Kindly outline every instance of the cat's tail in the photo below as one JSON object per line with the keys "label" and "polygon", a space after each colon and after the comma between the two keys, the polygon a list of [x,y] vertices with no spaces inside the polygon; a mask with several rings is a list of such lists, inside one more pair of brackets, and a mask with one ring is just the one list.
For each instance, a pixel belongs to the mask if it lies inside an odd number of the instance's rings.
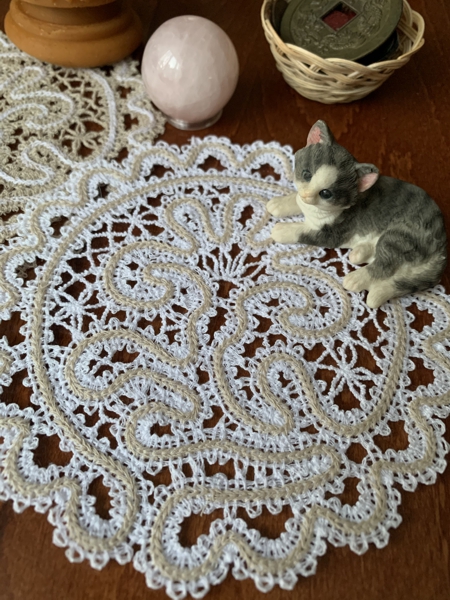
{"label": "cat's tail", "polygon": [[433,287],[439,282],[446,267],[447,263],[447,254],[434,256],[428,261],[419,265],[403,266],[396,275],[395,280],[396,287],[399,291],[399,295],[403,295],[420,291]]}

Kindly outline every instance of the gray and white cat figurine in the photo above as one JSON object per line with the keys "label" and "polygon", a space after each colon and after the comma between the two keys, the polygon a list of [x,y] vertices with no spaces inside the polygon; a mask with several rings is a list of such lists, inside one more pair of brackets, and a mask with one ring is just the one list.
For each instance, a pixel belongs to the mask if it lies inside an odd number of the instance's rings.
{"label": "gray and white cat figurine", "polygon": [[276,242],[287,244],[297,243],[332,248],[351,248],[349,259],[353,264],[369,263],[347,275],[343,278],[343,287],[350,291],[368,290],[367,305],[371,308],[377,308],[389,299],[431,287],[439,281],[447,261],[447,244],[443,216],[435,202],[420,188],[397,179],[380,175],[375,165],[358,163],[348,151],[337,143],[324,121],[318,121],[309,132],[306,147],[295,153],[295,185],[298,191],[287,196],[274,198],[267,205],[267,211],[278,218],[304,214],[304,221],[293,223],[277,223],[270,234]]}

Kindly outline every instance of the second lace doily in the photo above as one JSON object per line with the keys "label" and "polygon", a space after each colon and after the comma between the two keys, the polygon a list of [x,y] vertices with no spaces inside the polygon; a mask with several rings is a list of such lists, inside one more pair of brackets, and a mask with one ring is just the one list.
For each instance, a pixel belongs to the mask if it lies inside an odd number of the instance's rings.
{"label": "second lace doily", "polygon": [[[301,246],[284,247],[271,243],[266,201],[291,190],[293,151],[278,144],[234,146],[224,139],[208,138],[180,149],[163,143],[132,149],[122,164],[101,162],[74,172],[65,187],[27,205],[18,222],[18,233],[1,252],[1,319],[21,318],[23,324],[15,341],[1,338],[0,459],[0,500],[12,500],[17,511],[29,506],[47,513],[54,528],[54,540],[73,562],[86,559],[97,569],[114,559],[123,564],[132,560],[151,588],[165,587],[171,598],[201,597],[231,571],[235,578],[253,578],[259,590],[294,587],[298,577],[311,574],[328,544],[348,546],[363,553],[371,543],[380,547],[388,543],[389,529],[400,524],[398,486],[411,491],[420,483],[431,483],[446,466],[442,419],[450,413],[449,299],[442,288],[390,302],[377,311],[366,308],[363,295],[344,292],[340,279],[351,269],[346,252]],[[253,525],[263,513],[266,520],[287,515],[283,532],[273,540]],[[39,466],[36,456],[45,440],[57,437],[60,450],[59,462]],[[205,532],[187,545],[181,536],[194,515],[210,518]],[[13,384],[29,389],[30,403],[20,407],[8,392]],[[108,491],[109,505],[105,514],[97,509],[95,485]],[[350,481],[357,482],[355,503],[344,502],[342,493]],[[419,364],[431,375],[425,386],[413,377]],[[401,424],[403,448],[386,443]]]}
{"label": "second lace doily", "polygon": [[[153,107],[145,91],[136,60],[130,58],[108,67],[93,69],[71,69],[44,63],[22,52],[10,42],[4,33],[0,32],[0,215],[21,211],[31,197],[62,186],[72,171],[94,165],[105,159],[116,161],[126,156],[130,148],[149,142],[164,131],[165,120],[160,112]],[[6,224],[0,223],[0,242],[16,233],[16,219],[13,215]]]}

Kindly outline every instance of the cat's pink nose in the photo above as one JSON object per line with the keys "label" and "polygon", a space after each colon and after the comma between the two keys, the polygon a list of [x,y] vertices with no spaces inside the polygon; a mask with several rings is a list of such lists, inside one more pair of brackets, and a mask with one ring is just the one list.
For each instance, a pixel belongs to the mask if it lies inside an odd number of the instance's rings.
{"label": "cat's pink nose", "polygon": [[312,195],[303,195],[302,198],[303,201],[308,204],[313,204],[314,202],[314,196]]}

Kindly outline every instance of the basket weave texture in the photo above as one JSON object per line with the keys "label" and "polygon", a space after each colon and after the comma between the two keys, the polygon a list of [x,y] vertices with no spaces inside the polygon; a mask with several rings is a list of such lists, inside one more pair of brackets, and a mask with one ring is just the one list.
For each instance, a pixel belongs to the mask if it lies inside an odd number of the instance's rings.
{"label": "basket weave texture", "polygon": [[397,70],[406,64],[410,59],[424,44],[424,20],[420,14],[412,10],[407,1],[403,0],[403,13],[397,28],[401,55],[397,58],[376,63],[366,66],[348,60],[336,58],[322,58],[315,54],[295,45],[286,43],[279,37],[271,22],[272,5],[278,0],[264,0],[261,11],[261,16],[264,32],[277,66],[287,83],[304,97],[326,104],[345,103],[361,99],[377,88]]}

